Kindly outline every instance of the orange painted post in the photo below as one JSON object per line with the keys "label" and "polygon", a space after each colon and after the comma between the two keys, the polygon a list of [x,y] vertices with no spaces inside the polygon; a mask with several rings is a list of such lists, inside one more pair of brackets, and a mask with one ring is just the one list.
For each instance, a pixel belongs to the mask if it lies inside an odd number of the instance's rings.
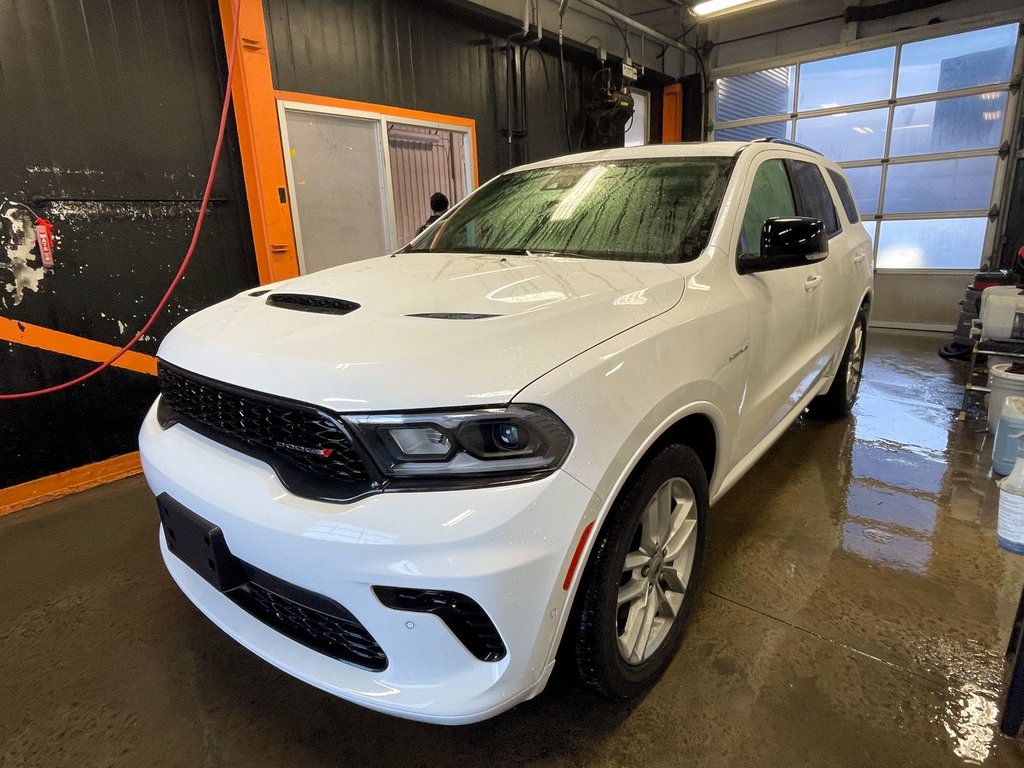
{"label": "orange painted post", "polygon": [[682,141],[682,85],[677,83],[665,87],[663,93],[663,111],[662,142],[666,143]]}
{"label": "orange painted post", "polygon": [[[239,50],[232,93],[248,204],[261,284],[298,276],[299,270],[295,239],[288,199],[283,153],[262,1],[258,0],[241,0],[238,22],[240,26]],[[225,44],[230,46],[236,20],[232,18],[235,0],[219,0]]]}

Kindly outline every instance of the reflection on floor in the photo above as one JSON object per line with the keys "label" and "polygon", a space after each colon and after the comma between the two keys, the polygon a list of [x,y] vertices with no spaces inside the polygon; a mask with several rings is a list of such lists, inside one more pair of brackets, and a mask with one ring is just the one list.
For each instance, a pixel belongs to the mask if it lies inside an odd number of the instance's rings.
{"label": "reflection on floor", "polygon": [[941,361],[933,352],[945,339],[873,333],[862,395],[853,417],[833,424],[802,419],[713,511],[710,546],[701,599],[679,657],[649,696],[630,706],[600,702],[557,678],[542,696],[493,721],[458,729],[444,729],[394,720],[353,707],[288,678],[236,646],[195,611],[170,583],[157,558],[155,514],[141,479],[132,479],[0,520],[0,765],[308,765],[787,766],[887,766],[1024,765],[1021,748],[996,733],[1003,649],[1024,576],[1024,559],[1005,553],[994,542],[997,491],[988,474],[989,436],[952,419],[959,402],[958,365]]}

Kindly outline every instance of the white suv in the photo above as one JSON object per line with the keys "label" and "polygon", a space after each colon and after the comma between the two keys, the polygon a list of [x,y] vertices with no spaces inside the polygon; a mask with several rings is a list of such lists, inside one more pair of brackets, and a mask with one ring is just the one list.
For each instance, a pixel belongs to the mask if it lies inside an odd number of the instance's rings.
{"label": "white suv", "polygon": [[542,691],[558,655],[571,659],[585,683],[612,697],[638,696],[660,676],[678,647],[694,601],[703,554],[708,508],[742,476],[806,407],[828,417],[848,414],[859,386],[872,284],[871,245],[840,167],[807,149],[776,141],[655,146],[581,154],[513,169],[487,183],[401,251],[240,294],[179,324],[160,346],[160,395],[139,435],[144,469],[160,508],[162,556],[174,580],[203,613],[245,647],[290,674],[360,705],[407,718],[453,724],[484,720]]}

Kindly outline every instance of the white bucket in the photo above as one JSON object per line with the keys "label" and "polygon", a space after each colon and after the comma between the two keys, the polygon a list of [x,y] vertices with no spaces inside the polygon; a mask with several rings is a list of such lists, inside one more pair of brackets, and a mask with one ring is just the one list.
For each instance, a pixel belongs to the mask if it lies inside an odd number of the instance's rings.
{"label": "white bucket", "polygon": [[1013,395],[1020,396],[1024,395],[1024,374],[1014,374],[1008,372],[1010,364],[994,365],[989,373],[989,384],[988,419],[989,431],[995,432],[1006,397]]}

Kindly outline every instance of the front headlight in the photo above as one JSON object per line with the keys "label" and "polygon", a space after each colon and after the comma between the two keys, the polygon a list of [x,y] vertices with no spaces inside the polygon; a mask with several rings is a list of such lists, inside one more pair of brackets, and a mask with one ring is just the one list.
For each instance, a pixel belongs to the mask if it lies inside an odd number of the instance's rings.
{"label": "front headlight", "polygon": [[452,480],[474,481],[531,479],[555,470],[563,463],[572,445],[573,437],[567,426],[549,410],[536,405],[511,405],[504,408],[496,408],[403,414],[348,415],[343,417],[355,430],[383,473],[394,486],[417,486],[439,480],[450,484]]}

